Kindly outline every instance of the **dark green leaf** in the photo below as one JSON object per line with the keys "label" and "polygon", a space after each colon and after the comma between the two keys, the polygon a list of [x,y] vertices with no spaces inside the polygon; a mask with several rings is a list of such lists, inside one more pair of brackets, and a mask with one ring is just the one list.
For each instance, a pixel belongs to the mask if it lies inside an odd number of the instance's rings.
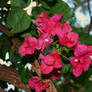
{"label": "dark green leaf", "polygon": [[33,76],[32,72],[30,72],[27,68],[25,71],[24,67],[20,67],[19,71],[18,72],[19,75],[23,83],[27,84],[29,79],[29,78]]}
{"label": "dark green leaf", "polygon": [[43,8],[48,9],[50,9],[50,5],[49,7],[46,2],[42,1],[39,2],[41,3]]}
{"label": "dark green leaf", "polygon": [[62,73],[66,73],[69,72],[70,68],[71,68],[71,64],[63,64],[63,68],[61,70]]}
{"label": "dark green leaf", "polygon": [[24,33],[26,34],[22,34],[21,37],[25,38],[27,36],[32,36],[32,34],[30,33]]}
{"label": "dark green leaf", "polygon": [[53,6],[49,12],[51,15],[58,14],[62,13],[63,15],[62,23],[64,21],[66,21],[70,18],[72,17],[72,13],[71,9],[64,1],[58,0],[58,1],[54,7]]}
{"label": "dark green leaf", "polygon": [[84,86],[85,92],[92,92],[92,82],[88,81],[84,84]]}
{"label": "dark green leaf", "polygon": [[13,8],[9,13],[7,19],[7,25],[9,28],[13,28],[12,29],[10,33],[18,33],[24,31],[30,26],[31,20],[30,16],[28,15],[27,15],[26,11],[22,10],[24,9],[17,8]]}
{"label": "dark green leaf", "polygon": [[26,7],[26,4],[24,0],[11,0],[11,7],[17,7],[22,8]]}
{"label": "dark green leaf", "polygon": [[82,34],[84,33],[82,33],[79,38],[79,42],[80,42],[87,45],[92,45],[92,36],[87,33]]}
{"label": "dark green leaf", "polygon": [[11,49],[10,48],[9,55],[9,59],[12,63],[12,67],[16,67],[17,69],[19,62],[20,64],[22,60],[22,56],[20,56],[20,55],[16,53],[16,54],[13,53]]}
{"label": "dark green leaf", "polygon": [[0,0],[0,7],[5,7],[7,4],[8,0]]}
{"label": "dark green leaf", "polygon": [[6,44],[10,42],[8,37],[5,35],[1,35],[0,38],[0,45]]}
{"label": "dark green leaf", "polygon": [[32,14],[33,18],[35,18],[36,19],[39,13],[40,14],[42,12],[46,12],[46,10],[41,7],[34,7],[32,10]]}
{"label": "dark green leaf", "polygon": [[2,54],[4,58],[5,61],[5,56],[8,51],[9,51],[9,47],[6,46],[2,48]]}

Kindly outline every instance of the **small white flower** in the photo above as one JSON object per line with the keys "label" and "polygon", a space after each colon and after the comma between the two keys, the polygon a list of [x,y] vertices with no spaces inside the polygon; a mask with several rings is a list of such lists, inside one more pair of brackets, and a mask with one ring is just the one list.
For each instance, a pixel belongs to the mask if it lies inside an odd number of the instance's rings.
{"label": "small white flower", "polygon": [[46,42],[48,42],[48,39],[45,39]]}
{"label": "small white flower", "polygon": [[92,60],[92,55],[90,57]]}
{"label": "small white flower", "polygon": [[78,62],[78,59],[75,59],[75,62]]}

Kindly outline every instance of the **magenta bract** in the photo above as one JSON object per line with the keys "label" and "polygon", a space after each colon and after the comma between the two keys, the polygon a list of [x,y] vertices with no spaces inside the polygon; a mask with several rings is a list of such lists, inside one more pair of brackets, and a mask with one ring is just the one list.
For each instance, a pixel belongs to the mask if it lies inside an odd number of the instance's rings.
{"label": "magenta bract", "polygon": [[47,88],[48,86],[49,88],[50,83],[48,82],[45,83],[41,81],[39,77],[33,77],[31,78],[30,78],[28,83],[30,88],[36,90],[36,92],[41,92]]}

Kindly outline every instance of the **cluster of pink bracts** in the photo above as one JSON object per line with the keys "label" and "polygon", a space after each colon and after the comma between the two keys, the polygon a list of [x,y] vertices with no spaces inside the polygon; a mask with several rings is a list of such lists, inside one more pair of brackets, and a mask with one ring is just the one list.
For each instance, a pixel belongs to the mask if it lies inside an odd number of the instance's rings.
{"label": "cluster of pink bracts", "polygon": [[[81,75],[82,73],[82,71],[87,71],[91,63],[92,59],[92,46],[88,46],[84,44],[82,44],[78,42],[79,36],[77,33],[73,32],[71,32],[72,30],[71,26],[69,25],[65,22],[62,24],[60,22],[63,15],[61,14],[57,14],[51,17],[48,17],[48,12],[44,13],[42,13],[38,15],[38,17],[35,22],[37,26],[39,35],[39,38],[31,37],[27,36],[24,41],[24,42],[19,48],[19,54],[23,56],[27,55],[28,54],[32,55],[33,54],[35,50],[41,50],[43,52],[45,48],[49,46],[53,41],[50,37],[50,35],[56,36],[55,35],[59,38],[60,43],[62,46],[64,45],[69,48],[72,47],[73,47],[75,57],[70,57],[70,63],[72,64],[72,68],[73,74],[77,77]],[[62,62],[61,58],[58,53],[57,51],[53,51],[52,53],[45,56],[44,57],[41,53],[40,55],[40,59],[43,61],[40,64],[40,70],[42,74],[49,75],[54,81],[62,75],[57,71],[62,68]],[[45,88],[49,86],[49,83],[44,83],[37,77],[31,77],[29,81],[29,85],[31,88],[36,90],[36,92],[42,92]],[[40,86],[39,84],[40,82]]]}

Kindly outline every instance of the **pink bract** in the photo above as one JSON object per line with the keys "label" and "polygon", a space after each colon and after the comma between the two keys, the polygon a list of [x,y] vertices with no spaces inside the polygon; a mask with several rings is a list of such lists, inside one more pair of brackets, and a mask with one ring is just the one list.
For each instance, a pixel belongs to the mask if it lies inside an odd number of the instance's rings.
{"label": "pink bract", "polygon": [[62,31],[57,35],[60,41],[60,44],[63,45],[67,46],[69,48],[75,46],[77,44],[79,37],[79,35],[77,33],[73,32],[71,32],[67,33]]}
{"label": "pink bract", "polygon": [[72,70],[73,74],[77,77],[81,75],[84,70],[84,72],[88,71],[88,69],[91,63],[92,59],[91,59],[89,54],[85,55],[81,57],[70,57],[70,61],[72,65]]}
{"label": "pink bract", "polygon": [[66,23],[68,22],[64,22],[61,27],[61,30],[67,33],[67,32],[71,32],[72,31],[72,27],[68,24]]}
{"label": "pink bract", "polygon": [[48,74],[53,71],[53,69],[57,68],[56,69],[62,68],[62,64],[61,61],[62,61],[60,56],[59,55],[57,51],[55,51],[53,52],[52,53],[47,55],[48,56],[42,56],[44,55],[40,54],[40,59],[41,57],[42,61],[40,65],[40,69],[42,74]]}
{"label": "pink bract", "polygon": [[36,92],[41,92],[47,88],[48,86],[49,88],[50,83],[49,82],[43,83],[40,79],[39,77],[33,77],[31,78],[30,78],[28,83],[30,88],[36,90]]}
{"label": "pink bract", "polygon": [[92,46],[87,46],[88,50],[88,52],[92,53]]}
{"label": "pink bract", "polygon": [[84,72],[88,71],[88,69],[90,65],[92,60],[91,59],[89,54],[85,55],[81,57],[80,58],[80,62],[83,66],[83,68]]}
{"label": "pink bract", "polygon": [[63,14],[55,14],[54,16],[50,17],[48,17],[48,13],[46,12],[47,13],[43,13],[39,14],[37,19],[36,20],[36,24],[38,27],[38,31],[39,35],[42,33],[46,33],[54,35],[56,35],[56,34],[61,28],[60,19],[61,21],[62,15]]}
{"label": "pink bract", "polygon": [[40,35],[38,39],[38,44],[37,48],[40,49],[41,49],[42,53],[46,47],[49,47],[47,46],[54,41],[51,39],[50,38],[48,34],[49,33],[44,33]]}
{"label": "pink bract", "polygon": [[31,55],[35,52],[34,51],[37,47],[37,39],[36,38],[27,36],[24,41],[24,42],[19,48],[19,54],[23,56],[27,55],[27,54]]}
{"label": "pink bract", "polygon": [[75,57],[70,57],[70,61],[72,65],[72,71],[75,76],[78,77],[82,74],[83,69],[82,66],[79,61],[79,58]]}
{"label": "pink bract", "polygon": [[77,56],[82,56],[88,52],[88,48],[87,45],[79,43],[74,47],[74,55]]}

